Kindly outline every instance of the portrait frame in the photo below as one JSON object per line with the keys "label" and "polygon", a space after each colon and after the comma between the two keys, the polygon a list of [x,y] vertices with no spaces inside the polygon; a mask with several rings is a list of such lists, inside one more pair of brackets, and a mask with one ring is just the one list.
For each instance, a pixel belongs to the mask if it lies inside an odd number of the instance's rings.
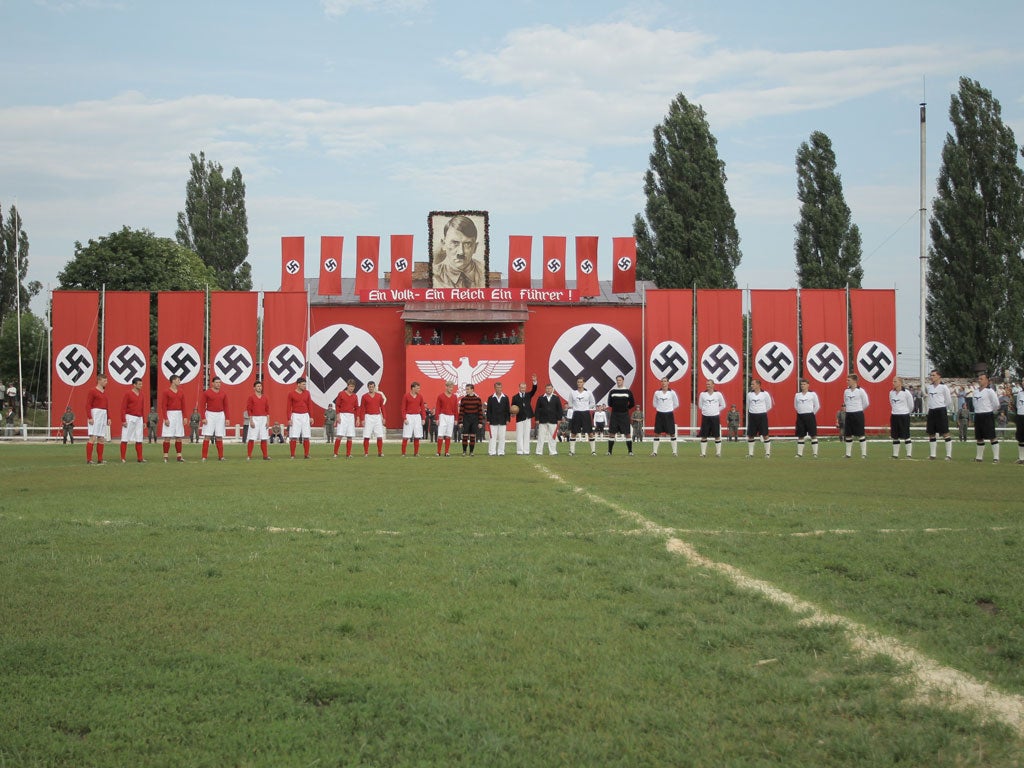
{"label": "portrait frame", "polygon": [[456,210],[454,211],[431,211],[428,215],[428,250],[430,283],[430,287],[451,287],[442,280],[435,278],[435,271],[445,259],[446,255],[443,246],[444,231],[447,224],[456,217],[465,217],[475,224],[477,232],[477,248],[473,257],[482,267],[482,281],[477,281],[467,287],[478,288],[489,288],[489,212],[481,210]]}

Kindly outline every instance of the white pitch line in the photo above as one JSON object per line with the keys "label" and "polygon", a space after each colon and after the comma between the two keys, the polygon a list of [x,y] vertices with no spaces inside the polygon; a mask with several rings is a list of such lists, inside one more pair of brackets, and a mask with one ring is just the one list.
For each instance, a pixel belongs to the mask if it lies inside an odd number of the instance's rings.
{"label": "white pitch line", "polygon": [[637,523],[644,531],[652,535],[665,537],[667,550],[683,557],[690,565],[714,571],[726,577],[737,587],[760,594],[773,603],[781,605],[802,616],[802,622],[816,624],[821,623],[837,626],[843,629],[852,647],[865,656],[886,655],[909,668],[911,681],[917,689],[917,698],[923,702],[955,710],[976,712],[984,719],[1002,722],[1024,737],[1024,697],[1003,692],[959,670],[942,665],[898,639],[881,634],[864,625],[840,615],[828,612],[765,581],[751,577],[738,568],[726,563],[714,561],[702,555],[690,544],[676,537],[675,531],[648,520],[638,513],[615,504],[569,482],[542,464],[535,467],[551,479]]}

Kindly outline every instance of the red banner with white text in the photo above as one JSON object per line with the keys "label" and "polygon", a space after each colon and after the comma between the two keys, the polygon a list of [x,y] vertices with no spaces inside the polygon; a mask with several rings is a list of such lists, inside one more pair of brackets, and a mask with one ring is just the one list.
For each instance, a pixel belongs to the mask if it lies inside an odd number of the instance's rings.
{"label": "red banner with white text", "polygon": [[801,338],[803,378],[808,380],[811,390],[818,394],[822,406],[818,416],[819,430],[824,428],[825,434],[836,434],[836,415],[843,405],[843,394],[849,369],[847,358],[848,334],[845,289],[800,289]]}
{"label": "red banner with white text", "polygon": [[284,424],[286,419],[286,394],[294,389],[297,379],[306,375],[306,349],[308,338],[308,318],[307,293],[278,293],[266,292],[263,301],[263,368],[261,378],[264,383],[264,390],[270,401],[271,411],[271,423],[278,422]]}
{"label": "red banner with white text", "polygon": [[867,392],[870,404],[865,417],[867,426],[888,426],[890,411],[888,396],[896,370],[896,344],[895,291],[891,289],[874,290],[860,289],[851,289],[849,295],[853,342],[852,352],[860,384]]}
{"label": "red banner with white text", "polygon": [[633,293],[636,288],[636,241],[634,237],[618,237],[613,239],[613,293]]}
{"label": "red banner with white text", "polygon": [[304,290],[304,237],[281,237],[281,244],[281,291],[299,291]]}
{"label": "red banner with white text", "polygon": [[[680,405],[675,413],[676,427],[684,428],[691,427],[693,319],[693,291],[688,289],[647,290],[644,318],[646,385],[642,404],[645,414],[645,424],[650,427],[654,422],[653,394],[661,387],[661,378],[668,377],[671,389],[677,393]],[[640,399],[640,392],[633,392]]]}
{"label": "red banner with white text", "polygon": [[193,408],[197,407],[204,382],[203,367],[204,334],[205,324],[205,293],[198,291],[181,291],[177,292],[162,292],[158,294],[158,340],[157,361],[160,367],[157,379],[158,394],[168,387],[171,376],[176,375],[181,378],[180,392],[184,394],[186,423]]}
{"label": "red banner with white text", "polygon": [[149,367],[150,353],[150,292],[124,292],[106,291],[104,297],[104,352],[108,377],[107,393],[109,398],[112,435],[120,435],[121,404],[124,395],[131,388],[132,380],[137,377],[142,379],[142,397],[145,403],[151,403]]}
{"label": "red banner with white text", "polygon": [[562,236],[544,236],[543,241],[544,267],[542,287],[547,290],[565,290],[565,272],[566,238]]}
{"label": "red banner with white text", "polygon": [[210,342],[209,349],[212,362],[212,375],[218,376],[222,382],[222,390],[227,393],[229,418],[232,424],[240,424],[245,402],[251,392],[256,378],[258,293],[254,292],[213,292],[210,296]]}
{"label": "red banner with white text", "polygon": [[75,417],[76,435],[83,436],[88,417],[85,408],[87,394],[95,384],[99,313],[99,294],[95,291],[54,291],[52,295],[52,348],[54,357],[51,379],[52,405],[52,421],[56,435],[61,435],[60,422],[66,408],[70,406]]}
{"label": "red banner with white text", "polygon": [[378,273],[380,240],[379,236],[357,236],[357,256],[355,289],[356,293],[375,289],[379,287]]}
{"label": "red banner with white text", "polygon": [[390,235],[390,242],[391,268],[389,287],[397,290],[408,289],[412,287],[413,249],[413,235]]}
{"label": "red banner with white text", "polygon": [[575,241],[576,251],[576,287],[581,297],[596,296],[600,295],[597,266],[598,237],[576,237]]}
{"label": "red banner with white text", "polygon": [[509,240],[508,273],[508,288],[514,290],[529,289],[531,285],[532,236],[510,235]]}
{"label": "red banner with white text", "polygon": [[[697,351],[695,358],[699,361],[697,391],[704,391],[707,379],[715,380],[717,390],[722,393],[728,406],[735,404],[742,414],[744,408],[742,291],[733,289],[701,290],[696,291],[697,317]],[[722,424],[726,423],[724,411],[721,415]]]}
{"label": "red banner with white text", "polygon": [[[341,294],[341,270],[344,238],[340,236],[321,236],[320,268],[318,286],[318,295],[329,296],[337,296]],[[298,286],[297,291],[302,289]]]}

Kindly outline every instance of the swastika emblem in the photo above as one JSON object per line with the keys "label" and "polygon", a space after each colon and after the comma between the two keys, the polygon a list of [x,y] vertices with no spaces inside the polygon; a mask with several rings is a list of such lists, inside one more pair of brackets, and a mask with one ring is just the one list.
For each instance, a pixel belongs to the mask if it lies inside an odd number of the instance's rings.
{"label": "swastika emblem", "polygon": [[393,267],[394,271],[399,272],[404,272],[408,271],[409,267],[409,261],[403,257],[399,257],[394,263]]}
{"label": "swastika emblem", "polygon": [[736,377],[740,370],[740,358],[736,351],[729,344],[719,343],[712,345],[705,349],[701,357],[701,371],[705,377],[714,381],[718,384],[724,384]]}
{"label": "swastika emblem", "polygon": [[549,369],[550,379],[556,390],[562,397],[567,398],[576,387],[577,378],[581,377],[599,403],[615,385],[615,376],[623,375],[627,387],[633,382],[636,369],[636,357],[629,340],[616,328],[601,324],[577,325],[564,332],[554,345],[549,356]]}
{"label": "swastika emblem", "polygon": [[243,383],[250,377],[254,367],[252,355],[242,346],[233,344],[224,347],[217,352],[214,361],[214,373],[221,378],[226,385],[237,385]]}
{"label": "swastika emblem", "polygon": [[583,259],[580,264],[580,271],[585,274],[590,275],[594,271],[594,267],[593,262],[589,259]]}
{"label": "swastika emblem", "polygon": [[882,381],[892,374],[895,364],[895,357],[890,349],[882,342],[871,340],[861,346],[857,355],[857,366],[859,374],[870,382],[875,383]]}
{"label": "swastika emblem", "polygon": [[547,261],[546,265],[548,272],[555,273],[561,271],[562,266],[562,262],[558,259],[552,258]]}
{"label": "swastika emblem", "polygon": [[376,264],[374,260],[369,258],[364,258],[359,264],[361,271],[368,274],[374,271],[376,267]]}
{"label": "swastika emblem", "polygon": [[513,260],[511,266],[513,271],[518,272],[522,272],[526,269],[527,263],[526,258],[518,257]]}
{"label": "swastika emblem", "polygon": [[161,359],[161,371],[164,377],[169,380],[173,376],[179,376],[182,384],[189,382],[198,376],[201,370],[201,357],[195,348],[189,344],[181,342],[170,345],[164,352]]}
{"label": "swastika emblem", "polygon": [[690,363],[688,354],[684,346],[677,341],[667,340],[659,343],[652,349],[649,360],[650,371],[657,379],[668,378],[670,382],[674,382],[684,377],[689,370]]}
{"label": "swastika emblem", "polygon": [[812,346],[809,350],[806,357],[806,369],[815,380],[824,383],[829,383],[840,378],[845,373],[845,356],[838,346],[829,342],[822,342]]}
{"label": "swastika emblem", "polygon": [[301,270],[301,265],[298,260],[292,259],[285,263],[285,271],[290,275],[296,275]]}
{"label": "swastika emblem", "polygon": [[780,383],[789,378],[795,369],[795,356],[787,345],[778,341],[770,341],[762,346],[755,355],[755,367],[758,374],[761,378],[770,383]]}
{"label": "swastika emblem", "polygon": [[55,359],[55,366],[58,377],[66,384],[73,387],[83,384],[91,378],[94,370],[94,363],[92,355],[87,348],[79,344],[70,344],[61,349]]}
{"label": "swastika emblem", "polygon": [[133,378],[142,378],[147,370],[147,358],[138,347],[130,344],[124,344],[113,349],[107,360],[107,370],[111,378],[117,383],[123,385],[131,385]]}
{"label": "swastika emblem", "polygon": [[631,268],[632,264],[632,259],[628,257],[620,257],[617,262],[617,266],[620,271],[627,271]]}
{"label": "swastika emblem", "polygon": [[309,365],[308,386],[311,397],[316,404],[325,408],[329,403],[334,402],[349,378],[356,380],[356,391],[361,394],[366,391],[366,383],[371,380],[380,382],[384,371],[383,354],[377,341],[367,332],[355,326],[346,324],[335,324],[318,331],[310,337],[307,347]]}
{"label": "swastika emblem", "polygon": [[323,267],[325,272],[330,273],[334,273],[338,268],[338,263],[336,259],[332,257],[330,257],[323,262]]}
{"label": "swastika emblem", "polygon": [[271,379],[280,384],[289,385],[295,383],[305,370],[305,359],[299,347],[289,344],[282,344],[273,348],[267,358],[266,363]]}

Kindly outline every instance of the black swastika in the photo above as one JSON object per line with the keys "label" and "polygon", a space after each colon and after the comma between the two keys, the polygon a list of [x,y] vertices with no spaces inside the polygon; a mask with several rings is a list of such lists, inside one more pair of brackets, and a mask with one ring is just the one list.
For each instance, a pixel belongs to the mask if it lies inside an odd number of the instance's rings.
{"label": "black swastika", "polygon": [[338,382],[351,378],[356,381],[357,392],[366,384],[355,371],[358,365],[373,377],[380,369],[380,365],[362,349],[354,346],[339,358],[339,352],[349,339],[349,335],[342,327],[320,348],[318,355],[328,368],[327,373],[322,373],[317,366],[310,365],[309,379],[320,391],[326,393]]}
{"label": "black swastika", "polygon": [[844,363],[842,356],[831,346],[823,346],[817,351],[813,357],[808,357],[807,364],[818,376],[819,380],[825,381],[829,381],[833,380],[838,372],[842,370]]}
{"label": "black swastika", "polygon": [[219,356],[215,363],[216,373],[229,384],[235,384],[245,379],[251,370],[252,365],[251,360],[246,351],[232,345]]}
{"label": "black swastika", "polygon": [[583,260],[580,268],[583,273],[589,275],[593,270],[593,263],[589,260]]}
{"label": "black swastika", "polygon": [[369,273],[375,269],[375,262],[371,259],[367,258],[360,261],[360,266],[361,270],[365,273]]}
{"label": "black swastika", "polygon": [[298,377],[304,367],[304,361],[295,352],[294,348],[289,346],[281,349],[273,358],[268,361],[268,366],[279,378],[282,382],[289,383]]}
{"label": "black swastika", "polygon": [[324,263],[324,267],[325,271],[329,273],[333,273],[337,269],[338,265],[337,261],[333,258],[328,258]]}
{"label": "black swastika", "polygon": [[144,371],[146,367],[146,361],[138,351],[133,347],[127,345],[120,348],[108,361],[108,368],[118,374],[122,381],[130,382]]}
{"label": "black swastika", "polygon": [[526,267],[526,260],[522,258],[517,258],[513,260],[512,265],[513,270],[517,272],[522,272]]}
{"label": "black swastika", "polygon": [[547,268],[549,272],[556,272],[560,271],[561,267],[561,261],[557,259],[552,259],[547,262]]}
{"label": "black swastika", "polygon": [[[601,333],[593,328],[589,328],[578,341],[568,351],[579,367],[573,368],[563,360],[558,360],[551,369],[573,388],[578,378],[582,378],[586,381],[594,380],[596,383],[591,390],[596,401],[600,402],[615,385],[614,376],[620,374],[626,377],[633,371],[633,367],[625,357],[611,344],[606,344],[603,349],[594,356],[590,356],[586,350],[601,338]],[[614,367],[614,373],[608,373],[604,368],[609,363]]]}
{"label": "black swastika", "polygon": [[656,359],[652,361],[652,366],[660,378],[667,378],[674,380],[688,369],[689,362],[684,351],[675,344],[666,344],[662,348]]}
{"label": "black swastika", "polygon": [[617,264],[620,271],[625,271],[629,270],[632,264],[632,260],[627,257],[623,257],[618,260]]}
{"label": "black swastika", "polygon": [[739,363],[737,359],[729,349],[723,345],[719,344],[709,349],[702,359],[702,367],[708,377],[720,383],[727,379],[733,372]]}
{"label": "black swastika", "polygon": [[169,356],[163,360],[162,367],[167,378],[170,379],[177,376],[184,380],[188,379],[193,370],[199,366],[199,360],[195,357],[184,347],[178,345]]}
{"label": "black swastika", "polygon": [[287,262],[285,266],[285,270],[291,275],[297,274],[300,268],[300,265],[298,261],[293,259]]}
{"label": "black swastika", "polygon": [[758,359],[759,365],[765,376],[772,381],[776,381],[782,378],[792,366],[794,362],[789,353],[785,348],[773,343]]}
{"label": "black swastika", "polygon": [[70,381],[76,385],[91,372],[92,366],[91,360],[77,348],[72,347],[58,362],[57,365]]}
{"label": "black swastika", "polygon": [[872,343],[871,347],[859,358],[858,362],[863,371],[867,372],[868,376],[874,381],[876,381],[883,377],[888,370],[892,366],[893,361],[886,349],[875,343]]}

